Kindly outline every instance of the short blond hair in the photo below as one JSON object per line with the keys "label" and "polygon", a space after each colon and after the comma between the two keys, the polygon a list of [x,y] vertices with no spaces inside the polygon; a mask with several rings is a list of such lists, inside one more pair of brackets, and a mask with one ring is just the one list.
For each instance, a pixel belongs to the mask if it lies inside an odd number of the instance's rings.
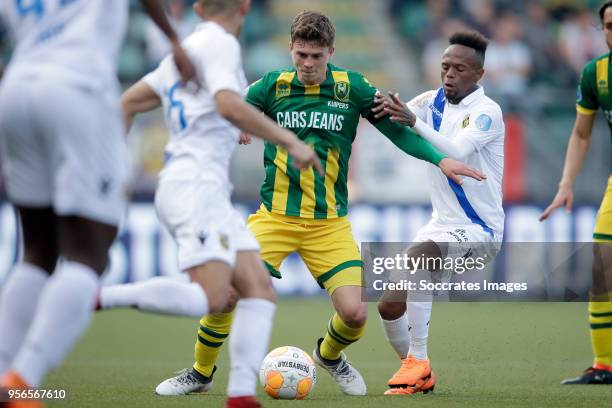
{"label": "short blond hair", "polygon": [[230,14],[237,11],[243,3],[243,0],[198,0],[198,2],[202,8],[203,12],[205,16],[211,16],[215,15],[224,14],[222,15]]}

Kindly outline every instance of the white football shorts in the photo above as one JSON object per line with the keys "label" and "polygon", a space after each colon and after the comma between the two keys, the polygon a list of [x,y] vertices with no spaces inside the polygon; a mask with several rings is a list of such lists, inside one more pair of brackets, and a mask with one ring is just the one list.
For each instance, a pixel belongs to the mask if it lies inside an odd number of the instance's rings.
{"label": "white football shorts", "polygon": [[0,87],[0,157],[7,195],[12,204],[28,207],[52,207],[57,215],[73,215],[112,225],[118,225],[125,213],[129,164],[125,133],[116,92],[99,93],[87,88],[42,78],[13,78],[4,81]]}
{"label": "white football shorts", "polygon": [[475,258],[480,257],[485,259],[488,263],[496,256],[501,247],[501,242],[497,241],[492,235],[487,232],[479,225],[474,224],[458,225],[444,225],[432,220],[425,226],[419,230],[413,241],[418,242],[432,241],[440,244],[445,243],[446,251],[441,256],[450,258],[469,257]]}
{"label": "white football shorts", "polygon": [[167,229],[174,238],[178,248],[178,261],[180,270],[185,271],[190,268],[201,265],[213,260],[225,262],[234,268],[237,251],[259,251],[259,245],[254,237],[247,228],[242,214],[231,205],[228,189],[216,183],[200,179],[190,180],[166,179],[162,178],[159,183],[155,198],[155,205],[159,220]]}

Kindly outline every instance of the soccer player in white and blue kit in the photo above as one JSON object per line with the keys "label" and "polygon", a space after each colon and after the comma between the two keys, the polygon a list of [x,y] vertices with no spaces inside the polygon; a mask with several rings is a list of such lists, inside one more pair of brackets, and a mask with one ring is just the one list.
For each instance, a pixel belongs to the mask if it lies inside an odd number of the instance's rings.
{"label": "soccer player in white and blue kit", "polygon": [[[431,187],[430,191],[433,210],[431,221],[418,232],[413,245],[406,252],[417,257],[423,253],[432,257],[463,257],[471,250],[473,256],[486,254],[489,261],[499,250],[503,236],[504,216],[502,205],[502,183],[504,163],[504,123],[500,106],[485,95],[484,89],[477,84],[484,73],[483,69],[487,40],[478,32],[459,32],[450,37],[450,45],[442,55],[441,70],[442,87],[419,95],[407,104],[403,103],[397,94],[390,93],[389,99],[378,98],[377,116],[390,115],[391,120],[410,127],[444,153],[481,171],[487,175],[486,181],[465,180],[461,186],[444,176],[438,169],[430,166],[429,172]],[[407,395],[432,391],[436,381],[427,354],[427,340],[432,301],[406,302],[388,301],[383,297],[378,306],[386,336],[402,361],[402,366],[388,383],[391,388],[385,394]]]}
{"label": "soccer player in white and blue kit", "polygon": [[[127,172],[124,133],[119,106],[119,87],[115,70],[128,19],[129,2],[122,0],[3,0],[0,4],[0,16],[15,43],[14,53],[0,85],[0,151],[7,196],[19,213],[24,249],[23,259],[15,264],[0,296],[0,390],[39,387],[49,371],[60,363],[89,323],[99,284],[99,277],[106,268],[109,248],[117,233],[117,226],[124,211]],[[140,0],[147,11],[171,40],[175,59],[185,81],[195,72],[158,2],[154,0]],[[9,401],[8,407],[37,406],[37,401]]]}
{"label": "soccer player in white and blue kit", "polygon": [[199,318],[209,313],[221,313],[227,306],[232,285],[239,295],[230,342],[231,371],[228,386],[228,408],[259,407],[255,399],[257,373],[266,353],[275,309],[275,296],[268,272],[259,256],[259,244],[247,229],[243,218],[230,202],[232,186],[229,175],[230,162],[234,148],[238,145],[241,130],[265,139],[286,150],[298,168],[314,167],[322,175],[322,167],[314,151],[289,131],[282,128],[244,101],[247,84],[242,65],[241,49],[237,38],[249,8],[249,0],[197,0],[193,10],[204,20],[183,43],[188,54],[196,63],[199,87],[184,87],[169,55],[160,63],[159,67],[139,81],[123,94],[122,103],[125,122],[129,127],[135,114],[148,111],[162,106],[170,138],[165,150],[166,162],[160,175],[155,201],[158,217],[177,243],[179,269],[189,275],[191,282],[180,282],[173,278],[159,277],[140,282],[103,288],[100,294],[100,306],[104,309],[119,307],[135,307],[139,310]]}

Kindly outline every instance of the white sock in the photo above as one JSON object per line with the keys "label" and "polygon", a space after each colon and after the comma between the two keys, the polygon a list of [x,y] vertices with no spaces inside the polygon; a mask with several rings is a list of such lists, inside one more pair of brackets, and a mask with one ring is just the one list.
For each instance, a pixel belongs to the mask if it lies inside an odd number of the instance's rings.
{"label": "white sock", "polygon": [[231,331],[230,344],[230,354],[231,368],[229,376],[228,391],[228,397],[256,396],[257,381],[260,365],[267,352],[276,305],[270,301],[258,298],[240,299],[237,305],[234,320]]}
{"label": "white sock", "polygon": [[429,323],[431,315],[432,303],[431,301],[427,302],[422,301],[420,302],[407,302],[407,311],[410,336],[410,341],[409,354],[412,354],[416,359],[423,360],[428,359],[427,350]]}
{"label": "white sock", "polygon": [[34,317],[39,297],[49,277],[48,273],[41,268],[29,263],[18,263],[13,268],[0,296],[0,377],[8,370],[24,339]]}
{"label": "white sock", "polygon": [[122,307],[135,307],[143,311],[199,318],[208,313],[208,299],[203,288],[198,283],[183,282],[167,277],[156,277],[145,281],[128,284],[110,286],[102,288],[100,292],[100,304],[103,309]]}
{"label": "white sock", "polygon": [[99,285],[98,275],[90,268],[80,263],[64,261],[59,266],[41,293],[35,316],[32,322],[24,343],[14,361],[13,367],[31,387],[39,387],[47,373],[61,363],[74,344],[89,325]]}
{"label": "white sock", "polygon": [[410,339],[408,316],[405,312],[401,317],[395,320],[386,320],[381,317],[380,319],[382,323],[385,335],[390,344],[398,355],[400,359],[405,359],[409,351]]}

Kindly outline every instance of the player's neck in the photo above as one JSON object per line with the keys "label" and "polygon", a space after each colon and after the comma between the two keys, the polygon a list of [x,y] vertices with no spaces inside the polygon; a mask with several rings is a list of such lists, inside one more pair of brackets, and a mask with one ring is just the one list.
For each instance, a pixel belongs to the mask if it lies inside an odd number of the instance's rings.
{"label": "player's neck", "polygon": [[304,79],[301,74],[299,70],[297,72],[298,80],[304,85],[309,85],[307,86],[314,85],[319,85],[324,82],[327,77],[327,72],[328,68],[327,67],[325,71],[321,76],[321,77],[313,79]]}
{"label": "player's neck", "polygon": [[471,88],[464,94],[453,98],[447,97],[448,102],[451,104],[456,105],[460,103],[463,99],[478,89],[478,85],[476,84]]}
{"label": "player's neck", "polygon": [[221,26],[224,30],[233,35],[237,37],[240,33],[241,25],[242,27],[243,17],[237,15],[229,17],[221,16],[213,16],[207,17],[205,21],[213,22]]}

